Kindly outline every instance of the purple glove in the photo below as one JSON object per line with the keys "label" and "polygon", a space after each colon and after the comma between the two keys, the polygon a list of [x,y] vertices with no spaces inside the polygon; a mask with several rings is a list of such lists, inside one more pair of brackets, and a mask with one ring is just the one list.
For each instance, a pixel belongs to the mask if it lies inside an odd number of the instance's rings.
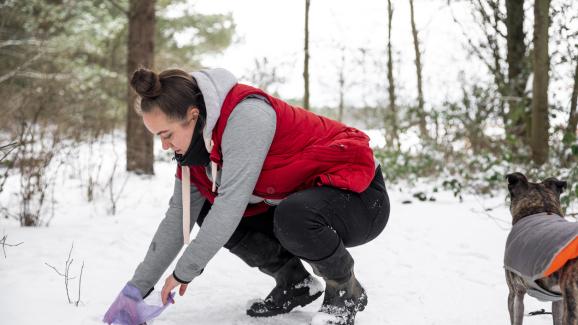
{"label": "purple glove", "polygon": [[169,301],[165,306],[155,305],[149,305],[142,299],[140,291],[134,286],[128,283],[121,291],[104,316],[103,321],[108,324],[129,325],[137,325],[145,323],[161,314],[167,306],[173,303],[174,292],[169,294]]}

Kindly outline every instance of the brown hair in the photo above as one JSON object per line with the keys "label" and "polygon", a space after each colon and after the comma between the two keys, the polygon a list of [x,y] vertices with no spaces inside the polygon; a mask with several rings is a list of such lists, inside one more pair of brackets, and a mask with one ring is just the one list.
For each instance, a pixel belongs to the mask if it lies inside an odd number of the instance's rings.
{"label": "brown hair", "polygon": [[188,73],[182,70],[176,69],[171,69],[165,70],[158,74],[148,69],[140,68],[133,73],[130,84],[140,97],[140,105],[135,106],[139,114],[150,112],[158,107],[169,118],[175,120],[185,120],[188,108],[192,106],[199,109],[201,118],[206,117],[206,110],[203,96],[194,78]]}

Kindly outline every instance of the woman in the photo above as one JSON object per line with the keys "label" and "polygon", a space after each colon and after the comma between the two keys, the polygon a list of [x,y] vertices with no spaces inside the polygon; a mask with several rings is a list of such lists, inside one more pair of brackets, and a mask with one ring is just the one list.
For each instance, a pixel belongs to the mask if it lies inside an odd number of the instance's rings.
{"label": "woman", "polygon": [[[164,150],[172,149],[178,163],[174,191],[165,219],[161,222],[144,259],[123,291],[130,289],[145,297],[177,255],[184,243],[188,246],[178,261],[172,275],[166,279],[161,294],[165,304],[171,290],[179,286],[179,294],[184,295],[188,284],[201,273],[209,261],[223,246],[248,264],[273,277],[277,284],[266,298],[251,305],[246,314],[255,317],[271,316],[289,312],[297,306],[305,306],[320,297],[323,290],[318,280],[306,271],[301,260],[308,262],[316,274],[325,280],[325,294],[322,306],[312,323],[337,324],[353,324],[357,312],[363,310],[367,302],[366,292],[354,275],[354,261],[346,248],[367,243],[383,231],[389,216],[389,201],[380,167],[369,146],[368,137],[358,130],[290,105],[255,88],[238,83],[231,73],[223,69],[204,70],[190,74],[176,69],[166,70],[158,75],[149,70],[140,69],[132,76],[131,85],[141,98],[138,109],[148,130],[160,136]],[[189,244],[189,233],[195,221],[201,226],[197,236]]]}

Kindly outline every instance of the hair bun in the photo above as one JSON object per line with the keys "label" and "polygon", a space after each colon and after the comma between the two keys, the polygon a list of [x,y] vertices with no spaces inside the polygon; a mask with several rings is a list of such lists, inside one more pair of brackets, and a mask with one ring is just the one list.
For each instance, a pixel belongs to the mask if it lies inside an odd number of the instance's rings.
{"label": "hair bun", "polygon": [[141,97],[152,98],[158,97],[161,93],[162,89],[161,83],[158,75],[154,72],[150,70],[144,68],[140,68],[134,72],[130,83],[132,87]]}

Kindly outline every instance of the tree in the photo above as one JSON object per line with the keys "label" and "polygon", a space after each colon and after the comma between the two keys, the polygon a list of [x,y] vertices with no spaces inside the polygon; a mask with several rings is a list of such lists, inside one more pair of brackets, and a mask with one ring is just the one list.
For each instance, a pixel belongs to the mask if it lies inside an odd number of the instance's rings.
{"label": "tree", "polygon": [[[48,157],[75,156],[81,147],[78,143],[92,143],[118,128],[125,126],[127,94],[127,74],[128,0],[102,1],[97,2],[85,0],[62,1],[29,0],[24,2],[10,1],[0,4],[0,97],[4,99],[0,105],[1,116],[0,121],[0,143],[5,144],[24,139],[10,156],[0,163],[0,193],[8,174],[19,174],[23,184],[18,201],[29,206],[21,211],[9,211],[0,205],[0,211],[15,217],[24,215],[23,224],[30,225],[50,219],[45,215],[50,209],[39,209],[50,197],[50,183],[61,160]],[[164,13],[171,6],[182,3],[186,0],[157,0],[158,20],[155,43],[159,61],[165,66],[180,66],[186,69],[198,68],[201,55],[220,52],[230,44],[235,27],[231,15],[208,15],[192,14],[187,10],[181,10],[178,17]],[[190,30],[195,36],[194,41],[177,44],[175,34]],[[101,157],[88,157],[83,155],[82,159],[104,159]],[[51,168],[48,172],[41,168]],[[8,210],[16,210],[17,205]]]}
{"label": "tree", "polygon": [[[388,83],[389,105],[387,110],[384,115],[384,126],[386,134],[386,143],[388,142],[390,146],[399,149],[400,146],[398,134],[399,130],[397,118],[396,97],[395,90],[395,84],[393,74],[393,65],[392,46],[391,37],[392,27],[393,9],[391,0],[388,0],[388,30],[387,53],[387,77]],[[388,127],[390,127],[391,131],[388,131]]]}
{"label": "tree", "polygon": [[415,22],[414,7],[414,0],[409,0],[410,6],[410,11],[412,34],[414,46],[415,57],[415,61],[417,80],[418,99],[417,114],[418,118],[418,122],[421,138],[426,141],[430,139],[427,128],[426,115],[425,116],[422,74],[422,67],[420,47],[418,33]]}
{"label": "tree", "polygon": [[310,105],[309,76],[309,57],[310,59],[309,52],[309,16],[310,0],[305,0],[305,19],[304,52],[304,69],[303,73],[304,83],[304,89],[303,106],[306,110],[310,110]]}
{"label": "tree", "polygon": [[507,34],[506,38],[507,46],[508,82],[508,104],[509,110],[507,123],[510,134],[518,139],[522,140],[522,143],[527,144],[529,139],[528,130],[530,126],[530,120],[527,113],[528,101],[525,92],[526,84],[528,80],[530,70],[527,65],[526,44],[524,28],[525,13],[524,12],[524,0],[506,0],[506,19],[505,19]]}
{"label": "tree", "polygon": [[281,84],[285,82],[285,78],[281,76],[278,72],[279,64],[271,64],[267,57],[255,58],[253,67],[249,68],[247,73],[242,77],[250,82],[250,83],[258,88],[263,90],[268,93],[278,96],[276,87]]}
{"label": "tree", "polygon": [[338,77],[339,92],[338,115],[337,120],[343,123],[343,118],[345,107],[345,101],[344,101],[346,85],[345,75],[346,63],[346,58],[345,54],[346,50],[345,46],[342,46],[340,50],[341,52],[341,61],[340,61]]}
{"label": "tree", "polygon": [[[142,66],[154,70],[155,11],[155,0],[130,0],[128,24],[127,80],[129,80],[136,69]],[[126,156],[127,162],[126,167],[127,171],[132,171],[138,174],[154,174],[154,168],[153,135],[146,129],[141,120],[134,107],[137,98],[136,94],[129,86],[127,98],[128,102],[126,133]]]}
{"label": "tree", "polygon": [[532,155],[532,160],[538,165],[544,164],[547,160],[549,152],[549,119],[548,100],[549,70],[548,34],[549,24],[549,14],[550,0],[536,0],[534,10],[534,38],[533,65],[534,77],[533,82],[532,105],[531,143]]}
{"label": "tree", "polygon": [[573,91],[571,97],[570,109],[569,120],[566,132],[567,138],[567,142],[573,143],[576,139],[576,135],[578,123],[578,115],[576,111],[578,102],[578,55],[575,59],[576,66],[574,76],[574,84]]}

